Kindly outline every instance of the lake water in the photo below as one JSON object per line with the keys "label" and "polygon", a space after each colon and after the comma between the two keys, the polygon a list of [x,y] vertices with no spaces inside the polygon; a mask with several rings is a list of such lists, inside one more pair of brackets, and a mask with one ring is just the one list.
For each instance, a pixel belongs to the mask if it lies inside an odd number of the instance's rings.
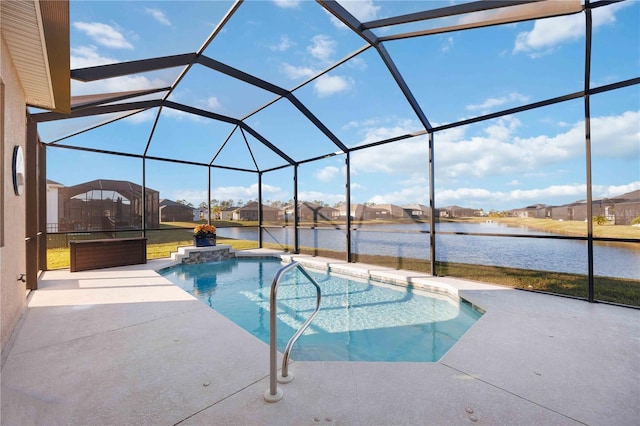
{"label": "lake water", "polygon": [[[588,266],[586,241],[554,239],[438,234],[442,232],[531,235],[555,235],[542,231],[532,230],[522,227],[511,227],[497,223],[447,223],[436,224],[436,255],[438,261],[488,265],[571,273],[586,274]],[[430,253],[429,224],[386,224],[355,227],[351,239],[352,252],[359,254],[386,255],[406,258],[429,259]],[[640,243],[623,245],[604,242],[594,242],[594,274],[600,276],[640,279]],[[343,229],[299,229],[299,246],[345,251],[347,232]],[[284,228],[268,228],[263,230],[263,241],[292,246],[294,241],[292,227]],[[258,241],[258,228],[218,228],[217,234],[222,237]]]}

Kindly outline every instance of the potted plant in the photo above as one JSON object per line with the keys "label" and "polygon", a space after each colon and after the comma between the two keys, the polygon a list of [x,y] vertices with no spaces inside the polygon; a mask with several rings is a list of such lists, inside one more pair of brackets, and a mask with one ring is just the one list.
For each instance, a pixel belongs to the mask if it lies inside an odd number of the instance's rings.
{"label": "potted plant", "polygon": [[193,233],[194,245],[198,247],[216,246],[216,227],[212,225],[206,224],[195,226]]}

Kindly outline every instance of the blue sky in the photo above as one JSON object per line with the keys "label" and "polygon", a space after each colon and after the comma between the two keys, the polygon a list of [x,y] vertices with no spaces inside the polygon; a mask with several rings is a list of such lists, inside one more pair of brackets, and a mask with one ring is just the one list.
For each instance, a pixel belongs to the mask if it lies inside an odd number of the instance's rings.
{"label": "blue sky", "polygon": [[[390,41],[383,43],[433,127],[582,90],[584,86],[584,13],[575,15]],[[586,198],[584,107],[581,99],[435,133],[436,206],[452,205],[499,210],[515,208],[537,203],[562,204]],[[366,44],[312,1],[245,1],[203,54],[286,89],[292,89]],[[76,68],[198,51],[232,3],[219,1],[102,1],[70,1],[71,35],[71,68]],[[376,51],[371,48],[293,92],[348,148],[424,129]],[[593,197],[611,197],[640,188],[640,88],[636,86],[591,96]],[[254,169],[251,151],[260,170],[285,164],[249,134],[243,135],[231,125],[164,108],[147,153],[152,156],[208,163],[220,151],[213,164]],[[428,155],[425,135],[380,147],[354,152],[351,159],[352,203],[428,204]],[[628,1],[594,9],[591,83],[594,87],[640,76],[640,1]],[[235,118],[242,118],[273,99],[274,95],[196,64],[168,99]],[[297,161],[338,151],[337,147],[286,100],[280,100],[245,120],[248,125]],[[48,149],[48,178],[68,186],[98,178],[119,179],[142,183],[141,160],[62,149]],[[142,154],[145,150],[157,111],[152,109],[55,143]],[[146,185],[161,192],[161,198],[184,199],[196,205],[207,199],[207,168],[148,161]],[[339,155],[300,167],[298,185],[300,200],[322,200],[330,205],[345,199],[344,155]],[[177,78],[181,67],[85,84],[73,81],[71,94],[78,95],[168,86]],[[362,1],[341,3],[362,22],[457,3],[452,1]],[[257,174],[212,169],[212,198],[248,201],[257,198]],[[43,142],[51,142],[112,117],[103,116],[42,124],[39,129]],[[292,170],[264,174],[263,199],[286,201],[293,197]],[[470,18],[464,16],[410,26],[394,33],[457,24]],[[373,30],[379,37],[393,33],[388,28]]]}

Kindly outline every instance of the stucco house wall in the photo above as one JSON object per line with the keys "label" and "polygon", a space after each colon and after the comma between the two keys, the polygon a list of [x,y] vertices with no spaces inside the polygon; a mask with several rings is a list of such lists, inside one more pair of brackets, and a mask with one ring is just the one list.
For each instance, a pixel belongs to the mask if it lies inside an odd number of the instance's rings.
{"label": "stucco house wall", "polygon": [[[0,248],[0,346],[4,350],[26,304],[26,284],[17,278],[26,271],[26,248],[25,244],[26,208],[26,195],[18,196],[14,194],[12,175],[12,160],[14,146],[21,145],[25,155],[25,163],[31,160],[26,157],[26,100],[15,68],[4,39],[0,39],[0,81],[3,87],[3,94],[0,107],[0,132],[2,136],[2,206],[3,210],[1,231],[3,244]],[[29,190],[25,186],[25,193]]]}
{"label": "stucco house wall", "polygon": [[228,207],[220,210],[219,214],[219,218],[220,220],[227,221],[234,220],[233,216],[235,211],[236,211],[240,208],[236,206],[231,206],[233,207]]}
{"label": "stucco house wall", "polygon": [[167,199],[161,199],[159,205],[159,214],[161,222],[179,222],[196,220],[194,211],[198,211],[190,206],[181,204]]}
{"label": "stucco house wall", "polygon": [[[334,208],[325,206],[321,206],[308,202],[300,202],[298,208],[299,216],[300,220],[331,220],[340,216],[339,210]],[[292,217],[293,213],[291,205],[286,212]]]}
{"label": "stucco house wall", "polygon": [[615,206],[614,216],[616,225],[631,225],[632,220],[637,217],[640,217],[640,201],[633,201],[629,202],[617,203]]}
{"label": "stucco house wall", "polygon": [[389,212],[390,218],[396,219],[399,218],[406,218],[411,217],[406,211],[403,207],[391,204],[380,204],[375,206],[376,208],[385,210],[385,211]]}
{"label": "stucco house wall", "polygon": [[[250,221],[258,221],[258,202],[251,202],[246,205],[236,210],[233,214],[233,220]],[[263,205],[262,208],[262,219],[266,221],[274,221],[278,219],[279,209]]]}
{"label": "stucco house wall", "polygon": [[63,185],[53,181],[49,180],[47,182],[47,192],[46,197],[47,211],[46,215],[47,219],[47,232],[59,232],[59,218],[58,189],[63,187]]}

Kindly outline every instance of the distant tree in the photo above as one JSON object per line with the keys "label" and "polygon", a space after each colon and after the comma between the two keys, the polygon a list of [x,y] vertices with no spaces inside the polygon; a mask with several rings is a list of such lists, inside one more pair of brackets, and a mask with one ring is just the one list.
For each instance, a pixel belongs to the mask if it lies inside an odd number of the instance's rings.
{"label": "distant tree", "polygon": [[207,203],[206,202],[202,202],[199,204],[199,208],[202,209],[207,209],[208,207]]}
{"label": "distant tree", "polygon": [[176,203],[188,206],[189,207],[193,207],[193,204],[183,199],[179,199],[181,200],[177,200]]}
{"label": "distant tree", "polygon": [[220,219],[221,217],[220,213],[221,211],[219,204],[214,206],[213,205],[211,210],[212,216],[212,218]]}
{"label": "distant tree", "polygon": [[233,200],[231,199],[223,201],[222,202],[221,200],[219,204],[221,209],[225,209],[228,208],[233,207]]}

